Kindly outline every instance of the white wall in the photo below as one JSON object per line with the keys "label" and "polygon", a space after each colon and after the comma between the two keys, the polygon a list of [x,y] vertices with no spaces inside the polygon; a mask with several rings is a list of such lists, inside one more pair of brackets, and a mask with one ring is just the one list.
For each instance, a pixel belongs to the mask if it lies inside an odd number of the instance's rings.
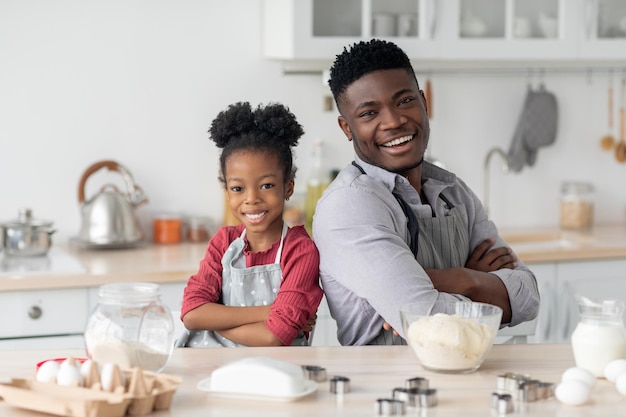
{"label": "white wall", "polygon": [[[80,177],[89,165],[103,159],[115,159],[127,167],[151,200],[139,213],[145,223],[153,212],[170,211],[209,215],[219,220],[222,215],[222,194],[217,178],[218,154],[207,133],[212,118],[229,104],[244,99],[254,104],[278,101],[290,106],[307,132],[296,152],[301,181],[308,168],[308,156],[315,138],[324,138],[330,167],[344,166],[352,158],[352,148],[336,125],[336,113],[323,111],[323,96],[328,92],[317,75],[283,75],[280,64],[261,57],[259,0],[208,1],[124,0],[94,1],[72,0],[1,0],[0,11],[0,221],[14,220],[20,207],[31,207],[36,217],[53,221],[58,229],[57,241],[77,235],[81,220],[77,192]],[[556,144],[539,152],[536,166],[518,174],[498,175],[498,160],[492,163],[491,204],[494,219],[503,227],[558,225],[559,182],[566,180],[588,180],[596,186],[596,223],[624,223],[626,202],[626,164],[620,165],[597,145],[606,128],[606,76],[545,75],[546,86],[558,95],[561,119]],[[508,149],[526,91],[527,76],[433,75],[434,107],[430,152],[444,162],[482,195],[482,165],[488,149],[494,145]],[[119,179],[102,171],[90,177],[85,191],[89,198],[105,183]]]}

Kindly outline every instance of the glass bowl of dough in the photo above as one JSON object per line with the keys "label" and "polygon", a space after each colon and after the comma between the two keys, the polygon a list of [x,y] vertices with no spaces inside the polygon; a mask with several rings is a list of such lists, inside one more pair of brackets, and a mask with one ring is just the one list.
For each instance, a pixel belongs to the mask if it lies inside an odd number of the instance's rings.
{"label": "glass bowl of dough", "polygon": [[482,364],[492,347],[501,322],[502,308],[490,304],[467,301],[451,302],[420,302],[412,303],[401,306],[400,311],[401,319],[405,337],[408,344],[414,351],[420,363],[425,370],[443,373],[470,373],[476,371]]}

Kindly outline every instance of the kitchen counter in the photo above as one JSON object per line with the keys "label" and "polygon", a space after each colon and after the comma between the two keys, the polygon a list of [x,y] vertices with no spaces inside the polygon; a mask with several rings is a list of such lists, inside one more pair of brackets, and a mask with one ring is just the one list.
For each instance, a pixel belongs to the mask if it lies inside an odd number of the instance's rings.
{"label": "kitchen counter", "polygon": [[186,282],[190,276],[196,272],[207,247],[206,243],[183,243],[172,245],[158,245],[150,244],[130,249],[112,249],[90,250],[82,249],[72,245],[54,244],[46,257],[36,258],[7,258],[0,254],[0,262],[6,262],[10,260],[12,264],[0,271],[0,292],[6,291],[96,287],[106,283],[129,281],[148,281],[159,283]]}
{"label": "kitchen counter", "polygon": [[[0,269],[0,292],[7,291],[95,287],[110,282],[141,280],[161,283],[186,282],[190,275],[196,272],[200,261],[204,256],[206,243],[182,243],[171,245],[157,245],[151,244],[131,249],[85,250],[70,244],[54,244],[47,257],[26,259],[22,261],[35,263],[34,271],[13,266],[4,270]],[[557,228],[502,229],[500,233],[522,261],[529,263],[573,261],[589,261],[605,259],[626,259],[626,225],[598,226],[586,232],[561,231]],[[0,253],[0,265],[10,259]],[[12,262],[22,262],[13,258]]]}
{"label": "kitchen counter", "polygon": [[[422,370],[410,348],[406,346],[316,347],[288,347],[217,349],[176,349],[164,372],[182,377],[183,381],[176,393],[169,411],[154,414],[194,417],[219,416],[244,417],[253,416],[374,416],[376,399],[391,397],[393,388],[404,386],[407,379],[418,377],[428,378],[431,388],[437,389],[438,404],[433,408],[418,410],[408,407],[406,415],[416,415],[481,417],[498,414],[490,410],[490,398],[496,387],[497,376],[509,371],[527,374],[540,381],[558,383],[563,372],[574,364],[570,344],[514,345],[494,345],[484,365],[475,373],[464,375],[438,374]],[[350,392],[340,396],[330,393],[329,382],[319,382],[316,392],[292,402],[255,401],[221,398],[196,390],[196,384],[202,379],[208,377],[217,366],[248,356],[267,356],[301,365],[316,365],[325,368],[329,377],[341,375],[350,379]],[[563,405],[554,398],[535,402],[517,403],[514,415],[551,416],[613,416],[622,414],[626,398],[620,395],[613,384],[600,378],[592,390],[591,399],[587,404],[575,407]],[[85,356],[81,350],[35,350],[31,351],[0,351],[0,377],[33,378],[36,363],[47,358],[74,356]],[[37,413],[18,409],[0,402],[0,416],[42,416]]]}
{"label": "kitchen counter", "polygon": [[575,261],[588,261],[619,258],[626,259],[626,225],[603,225],[594,227],[587,231],[570,231],[557,228],[541,228],[507,229],[500,230],[500,234],[523,262],[528,263]]}

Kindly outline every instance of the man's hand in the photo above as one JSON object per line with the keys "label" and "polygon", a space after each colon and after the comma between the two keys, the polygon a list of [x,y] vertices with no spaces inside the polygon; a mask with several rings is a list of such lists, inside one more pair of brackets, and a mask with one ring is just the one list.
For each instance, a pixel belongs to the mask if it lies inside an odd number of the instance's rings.
{"label": "man's hand", "polygon": [[383,327],[383,329],[387,331],[392,330],[393,330],[393,333],[395,336],[399,336],[398,332],[394,329],[391,326],[388,322],[384,322]]}
{"label": "man's hand", "polygon": [[311,332],[313,329],[316,323],[317,315],[315,314],[310,318],[309,318],[306,324],[302,329],[305,332]]}
{"label": "man's hand", "polygon": [[490,249],[496,241],[491,238],[485,240],[476,247],[468,259],[466,263],[465,267],[473,270],[485,272],[490,272],[505,268],[512,269],[517,268],[517,258],[511,249],[507,247],[502,247],[494,249]]}

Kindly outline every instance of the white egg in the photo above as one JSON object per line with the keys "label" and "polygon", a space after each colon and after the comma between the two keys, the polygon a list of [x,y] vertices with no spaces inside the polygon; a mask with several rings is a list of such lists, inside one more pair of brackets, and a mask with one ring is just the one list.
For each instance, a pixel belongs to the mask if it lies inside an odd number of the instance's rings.
{"label": "white egg", "polygon": [[116,363],[108,362],[103,364],[101,368],[101,372],[100,376],[102,389],[109,392],[114,391],[118,383],[125,387],[125,376]]}
{"label": "white egg", "polygon": [[622,373],[617,377],[615,382],[617,390],[621,395],[626,396],[626,373]]}
{"label": "white egg", "polygon": [[65,361],[61,363],[57,376],[57,384],[64,386],[80,386],[82,379],[79,367],[76,366],[75,362],[67,358]]}
{"label": "white egg", "polygon": [[36,376],[36,380],[40,382],[49,382],[56,378],[60,367],[59,363],[53,360],[48,360],[42,364],[37,371]]}
{"label": "white egg", "polygon": [[573,367],[567,369],[563,374],[561,378],[562,382],[573,380],[577,380],[582,382],[586,384],[591,388],[596,384],[596,378],[592,372],[584,368],[577,367]]}
{"label": "white egg", "polygon": [[561,402],[568,405],[581,405],[588,401],[591,391],[590,387],[582,381],[578,380],[568,380],[560,383],[555,390],[555,397]]}
{"label": "white egg", "polygon": [[604,370],[604,375],[607,380],[611,382],[616,382],[617,377],[621,374],[626,372],[626,359],[617,359],[612,361],[607,364]]}
{"label": "white egg", "polygon": [[98,365],[98,364],[90,359],[89,359],[85,361],[80,365],[80,373],[83,378],[87,378],[89,376],[91,369],[92,366],[97,366],[99,371],[100,369]]}

